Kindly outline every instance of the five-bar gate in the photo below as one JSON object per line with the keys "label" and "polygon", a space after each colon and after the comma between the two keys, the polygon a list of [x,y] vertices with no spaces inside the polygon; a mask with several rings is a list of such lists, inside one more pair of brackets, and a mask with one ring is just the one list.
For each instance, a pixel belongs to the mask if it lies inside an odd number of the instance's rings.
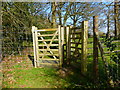
{"label": "five-bar gate", "polygon": [[59,25],[59,28],[47,29],[39,29],[38,31],[37,27],[33,26],[32,29],[33,40],[34,56],[34,63],[35,67],[37,67],[45,65],[60,66],[62,65],[63,57],[62,59],[63,52],[62,54],[63,50],[62,51],[63,46],[62,46],[64,41],[63,38],[64,40],[64,38],[62,34],[65,34],[61,31],[64,31],[63,28],[64,30],[64,27],[60,27]]}
{"label": "five-bar gate", "polygon": [[66,60],[67,64],[70,64],[72,60],[80,60],[81,64],[81,72],[86,72],[87,66],[87,48],[88,30],[88,21],[83,21],[82,24],[82,28],[71,27],[67,26],[68,27],[61,27],[59,24],[58,28],[50,29],[37,29],[37,27],[33,26],[32,29],[33,40],[34,54],[34,63],[35,67],[38,67],[44,65],[60,66],[61,67],[64,61],[65,53],[66,51]]}

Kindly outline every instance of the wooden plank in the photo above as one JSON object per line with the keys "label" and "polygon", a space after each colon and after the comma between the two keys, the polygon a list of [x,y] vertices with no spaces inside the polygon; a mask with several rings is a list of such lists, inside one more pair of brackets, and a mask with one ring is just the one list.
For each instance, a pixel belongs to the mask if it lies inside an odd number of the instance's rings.
{"label": "wooden plank", "polygon": [[52,55],[56,56],[59,56],[59,54],[39,54],[39,56],[47,55],[48,56],[54,56]]}
{"label": "wooden plank", "polygon": [[58,34],[59,38],[59,57],[60,63],[59,64],[61,68],[62,66],[62,37],[61,30],[61,26],[59,24],[58,29],[59,36]]}
{"label": "wooden plank", "polygon": [[61,54],[62,52],[61,56],[62,54],[61,65],[63,65],[64,59],[64,43],[65,43],[64,39],[64,35],[65,31],[64,33],[64,27],[61,27]]}
{"label": "wooden plank", "polygon": [[45,60],[54,61],[59,61],[59,59],[55,59],[49,58],[39,58],[43,61],[47,61]]}
{"label": "wooden plank", "polygon": [[40,29],[36,31],[56,31],[57,29],[58,28],[53,28],[51,29]]}
{"label": "wooden plank", "polygon": [[70,49],[71,45],[70,38],[70,27],[67,26],[66,29],[66,55],[67,59],[66,57],[67,61],[67,65],[70,65]]}
{"label": "wooden plank", "polygon": [[[54,36],[54,34],[45,34],[43,35],[36,35],[39,37],[43,37],[50,36]],[[58,35],[57,33],[56,35]]]}
{"label": "wooden plank", "polygon": [[60,44],[50,44],[52,45],[48,44],[40,44],[37,46],[58,46]]}
{"label": "wooden plank", "polygon": [[[44,39],[45,42],[46,41],[51,41],[53,39]],[[54,41],[58,41],[60,39],[54,39]],[[43,41],[43,40],[37,40],[39,41]]]}
{"label": "wooden plank", "polygon": [[35,38],[35,33],[34,29],[35,31],[35,26],[32,26],[32,34],[33,40],[33,44],[34,56],[34,67],[36,68],[37,67],[36,63],[37,59],[36,61],[37,58],[36,55],[36,51]]}
{"label": "wooden plank", "polygon": [[49,50],[45,49],[37,49],[40,51],[58,51],[58,49],[47,49]]}
{"label": "wooden plank", "polygon": [[[39,55],[38,50],[38,42],[37,31],[37,27],[35,27],[35,42],[36,54],[37,59],[35,60],[38,61],[39,60],[39,56],[38,53]],[[39,66],[39,63],[37,63],[37,66]]]}
{"label": "wooden plank", "polygon": [[61,27],[62,26],[58,25],[58,32],[59,36],[58,34],[59,42],[59,62],[60,60],[59,66],[62,67],[62,62],[61,64],[62,58],[62,50],[60,49],[62,49],[61,36]]}
{"label": "wooden plank", "polygon": [[[51,39],[50,44],[48,44],[45,42],[43,37],[39,37],[42,38],[40,39],[44,41],[42,42],[46,45],[38,45],[39,47],[42,46],[47,46],[47,48],[49,48],[51,44],[52,40]],[[52,54],[54,53],[50,51],[51,55]],[[55,56],[52,57],[57,58]],[[57,33],[57,32],[58,31],[54,32]],[[41,34],[40,31],[39,34]],[[52,39],[53,39],[53,38],[52,37]],[[44,51],[44,53],[45,53],[45,52]],[[44,57],[44,56],[43,55],[43,57]]]}
{"label": "wooden plank", "polygon": [[98,31],[98,16],[94,16],[93,19],[93,69],[94,79],[94,83],[98,83],[98,43],[96,34]]}
{"label": "wooden plank", "polygon": [[82,34],[82,47],[81,45],[82,49],[81,54],[82,52],[81,59],[81,73],[85,75],[87,71],[87,48],[88,34],[88,21],[83,21],[82,23],[83,27]]}
{"label": "wooden plank", "polygon": [[[50,49],[49,47],[54,44],[52,44],[52,43],[58,32],[59,31],[56,31],[53,36],[52,39],[47,47],[48,50],[53,54],[53,53]],[[56,56],[52,56],[54,57],[55,60],[56,58]],[[44,54],[48,52],[46,51],[45,51]]]}

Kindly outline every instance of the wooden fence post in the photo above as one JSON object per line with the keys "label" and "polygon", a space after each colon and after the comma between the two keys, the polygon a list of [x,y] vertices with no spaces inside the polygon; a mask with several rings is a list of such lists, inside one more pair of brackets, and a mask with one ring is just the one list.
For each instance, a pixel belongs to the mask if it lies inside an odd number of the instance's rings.
{"label": "wooden fence post", "polygon": [[87,71],[87,48],[88,34],[88,21],[83,21],[82,23],[83,27],[82,34],[82,47],[81,51],[82,49],[81,54],[82,54],[81,57],[81,73],[85,75],[85,74]]}
{"label": "wooden fence post", "polygon": [[94,82],[97,83],[98,81],[98,45],[96,33],[98,33],[98,16],[94,16],[93,19],[93,72],[94,76],[93,79],[94,77]]}
{"label": "wooden fence post", "polygon": [[64,27],[61,27],[61,52],[62,54],[61,65],[63,65],[64,59],[64,42],[65,44],[64,39],[64,35],[65,31],[64,33]]}
{"label": "wooden fence post", "polygon": [[36,68],[37,67],[36,64],[36,58],[37,60],[36,55],[36,49],[35,45],[36,47],[35,42],[35,26],[32,26],[32,34],[33,40],[33,44],[34,56],[34,67]]}
{"label": "wooden fence post", "polygon": [[61,36],[61,25],[58,25],[58,32],[59,44],[59,55],[60,67],[62,67],[62,45],[61,41],[62,43]]}
{"label": "wooden fence post", "polygon": [[66,55],[67,65],[70,65],[70,44],[71,46],[70,40],[71,36],[70,38],[70,27],[68,25],[66,28]]}
{"label": "wooden fence post", "polygon": [[36,52],[36,62],[38,67],[40,63],[39,60],[39,55],[38,48],[39,50],[38,45],[38,38],[37,31],[37,27],[35,27],[35,40]]}

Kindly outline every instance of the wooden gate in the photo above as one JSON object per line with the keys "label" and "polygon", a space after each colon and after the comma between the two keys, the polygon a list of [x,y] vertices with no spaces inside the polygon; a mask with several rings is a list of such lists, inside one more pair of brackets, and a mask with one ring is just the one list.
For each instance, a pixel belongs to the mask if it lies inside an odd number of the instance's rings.
{"label": "wooden gate", "polygon": [[82,28],[68,27],[67,25],[66,30],[63,26],[62,28],[59,24],[58,28],[50,29],[42,29],[38,30],[37,27],[33,26],[32,29],[33,40],[34,54],[34,63],[35,67],[41,66],[44,65],[61,66],[63,66],[62,65],[64,61],[65,53],[64,46],[66,46],[66,60],[67,64],[69,64],[73,61],[70,60],[79,60],[79,61],[81,64],[81,71],[84,72],[86,71],[87,67],[87,47],[88,29],[88,21],[83,21],[82,24]]}
{"label": "wooden gate", "polygon": [[34,56],[34,63],[35,67],[37,67],[45,65],[60,66],[62,65],[63,57],[62,59],[63,52],[62,54],[63,50],[62,51],[63,45],[62,47],[64,39],[64,38],[62,34],[65,34],[61,32],[65,29],[64,28],[59,26],[58,28],[50,29],[42,29],[38,30],[37,27],[33,26],[32,29],[33,40]]}
{"label": "wooden gate", "polygon": [[67,51],[66,55],[68,63],[69,64],[73,62],[71,61],[76,62],[80,62],[81,64],[81,72],[86,72],[87,70],[87,47],[88,33],[88,21],[83,21],[82,24],[82,28],[72,27],[67,27],[66,32],[66,45],[67,49],[66,47]]}

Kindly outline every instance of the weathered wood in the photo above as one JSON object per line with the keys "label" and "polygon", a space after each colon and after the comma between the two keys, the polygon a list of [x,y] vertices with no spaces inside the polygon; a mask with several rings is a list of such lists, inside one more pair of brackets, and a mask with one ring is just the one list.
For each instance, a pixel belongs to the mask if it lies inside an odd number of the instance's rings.
{"label": "weathered wood", "polygon": [[[36,49],[36,61],[40,60],[39,59],[39,55],[38,48],[38,40],[37,31],[37,27],[35,27],[35,43],[36,47],[35,45]],[[38,68],[39,67],[39,63],[37,63]]]}
{"label": "weathered wood", "polygon": [[[43,37],[41,37],[43,41],[47,46],[47,48],[45,52],[44,53],[44,54],[48,52],[46,51],[49,50],[52,55],[54,53],[50,50],[50,46],[54,45],[52,43],[58,32],[57,30],[53,35],[53,36],[49,44],[48,44],[44,41]],[[56,56],[52,56],[54,57],[55,60],[56,58]],[[44,58],[44,57],[45,56],[41,57]],[[39,34],[40,34],[40,33],[39,32]]]}
{"label": "weathered wood", "polygon": [[58,34],[59,42],[59,55],[60,67],[62,67],[62,61],[61,63],[62,59],[62,49],[61,36],[61,26],[59,24],[58,28],[58,32],[59,36]]}
{"label": "weathered wood", "polygon": [[96,32],[98,32],[98,16],[94,16],[93,19],[93,72],[94,76],[93,79],[94,77],[94,81],[97,85],[98,81],[98,44],[97,39]]}
{"label": "weathered wood", "polygon": [[35,33],[34,29],[35,31],[35,26],[32,26],[32,34],[33,40],[33,44],[34,56],[34,63],[35,69],[37,67],[36,62],[36,58],[37,60],[36,55],[36,51],[35,38]]}
{"label": "weathered wood", "polygon": [[48,56],[54,56],[52,55],[56,56],[59,56],[59,54],[39,54],[39,56],[47,55]]}
{"label": "weathered wood", "polygon": [[37,49],[40,51],[47,51],[45,52],[50,51],[58,51],[58,49]]}
{"label": "weathered wood", "polygon": [[64,36],[65,31],[64,33],[64,27],[61,27],[61,52],[62,54],[61,65],[63,65],[64,59],[64,43],[65,45]]}
{"label": "weathered wood", "polygon": [[[44,37],[50,36],[54,36],[54,34],[45,34],[41,35],[36,35],[39,37],[43,36]],[[58,35],[57,33],[56,35]]]}
{"label": "weathered wood", "polygon": [[40,44],[37,46],[58,46],[60,44]]}
{"label": "weathered wood", "polygon": [[53,28],[51,29],[40,29],[36,31],[56,31],[57,29],[58,28]]}
{"label": "weathered wood", "polygon": [[51,59],[47,58],[42,58],[42,61],[47,61],[45,60],[54,61],[58,61],[60,59],[53,59],[49,58]]}
{"label": "weathered wood", "polygon": [[[46,41],[51,41],[53,39],[44,39],[45,42]],[[60,39],[54,39],[54,41],[58,41]],[[39,40],[38,38],[38,41],[43,41],[43,40]]]}
{"label": "weathered wood", "polygon": [[81,61],[81,73],[85,75],[87,71],[87,48],[88,34],[88,21],[83,21],[82,23],[83,27],[82,34],[82,47],[81,45],[82,49],[81,54],[82,52]]}
{"label": "weathered wood", "polygon": [[70,37],[70,27],[67,26],[66,29],[66,55],[67,65],[70,65],[70,44],[71,46]]}

